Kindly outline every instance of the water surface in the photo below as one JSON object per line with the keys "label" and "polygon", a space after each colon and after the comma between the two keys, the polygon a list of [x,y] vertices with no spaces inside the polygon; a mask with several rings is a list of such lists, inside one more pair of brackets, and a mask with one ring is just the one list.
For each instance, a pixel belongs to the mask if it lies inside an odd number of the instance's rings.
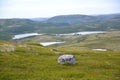
{"label": "water surface", "polygon": [[106,33],[106,31],[85,31],[81,32],[78,32],[65,34],[55,34],[58,35],[86,35],[93,34],[102,33]]}
{"label": "water surface", "polygon": [[57,44],[66,43],[64,42],[41,42],[40,44],[44,46],[47,46]]}
{"label": "water surface", "polygon": [[11,39],[20,39],[33,36],[41,35],[43,34],[33,33],[25,33],[27,34],[23,34],[13,35],[15,36]]}

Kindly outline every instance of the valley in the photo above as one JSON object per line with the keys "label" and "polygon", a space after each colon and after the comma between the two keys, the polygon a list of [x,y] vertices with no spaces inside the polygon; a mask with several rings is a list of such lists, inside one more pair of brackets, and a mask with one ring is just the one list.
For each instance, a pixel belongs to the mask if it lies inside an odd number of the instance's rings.
{"label": "valley", "polygon": [[11,19],[13,18],[9,19],[0,19],[0,39],[3,40],[11,40],[13,36],[19,34],[32,33],[49,34],[62,34],[78,32],[87,31],[113,31],[120,30],[120,25],[119,27],[120,23],[120,15],[119,13],[117,14],[100,15],[97,16],[91,15],[61,15],[51,17],[46,19],[42,21],[36,21],[32,19],[18,19],[20,18]]}
{"label": "valley", "polygon": [[[86,15],[60,15],[49,18],[33,19],[0,19],[0,80],[120,80],[120,18],[120,14],[112,14],[108,15],[100,15],[96,16]],[[64,54],[71,54],[75,56],[76,58],[76,64],[68,64],[62,65],[57,62],[58,57]]]}
{"label": "valley", "polygon": [[59,34],[55,35],[57,34],[53,35],[55,34],[49,35],[47,34],[35,36],[34,37],[30,37],[17,40],[15,41],[24,43],[27,42],[36,42],[40,43],[51,42],[55,43],[58,42],[62,42],[61,44],[57,44],[49,45],[51,47],[66,47],[64,48],[70,47],[75,48],[79,50],[80,49],[85,49],[89,50],[96,49],[105,49],[109,51],[115,51],[119,52],[120,50],[120,42],[119,44],[120,38],[120,31],[109,31],[101,33],[85,34],[87,35],[83,34],[85,35],[73,34],[75,35],[71,34],[61,35],[62,34],[58,35]]}

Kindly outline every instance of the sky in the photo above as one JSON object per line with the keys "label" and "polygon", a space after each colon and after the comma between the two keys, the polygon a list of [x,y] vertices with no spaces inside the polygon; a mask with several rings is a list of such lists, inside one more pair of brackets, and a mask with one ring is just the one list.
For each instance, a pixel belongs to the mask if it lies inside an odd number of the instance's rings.
{"label": "sky", "polygon": [[0,18],[28,18],[45,17],[52,17],[58,15],[62,15],[77,14],[94,15],[105,14],[109,14],[120,13],[120,0],[0,0]]}

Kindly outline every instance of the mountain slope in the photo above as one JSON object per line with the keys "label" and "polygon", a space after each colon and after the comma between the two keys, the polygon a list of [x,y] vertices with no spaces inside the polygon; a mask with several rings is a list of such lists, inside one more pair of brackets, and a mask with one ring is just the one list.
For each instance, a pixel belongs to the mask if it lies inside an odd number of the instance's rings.
{"label": "mountain slope", "polygon": [[120,30],[120,25],[119,27],[120,23],[120,14],[111,14],[107,15],[101,15],[95,16],[81,15],[68,15],[56,16],[49,19],[48,18],[48,22],[59,22],[57,23],[61,22],[65,22],[71,24],[71,26],[75,26],[73,27],[78,28],[82,30]]}
{"label": "mountain slope", "polygon": [[[83,31],[98,31],[102,30],[104,31],[108,30],[106,31],[113,30],[120,30],[120,15],[118,14],[113,14],[109,15],[100,15],[96,16],[86,15],[68,15],[56,16],[48,19],[48,20],[40,22],[36,21],[34,21],[27,19],[0,19],[0,39],[6,40],[10,39],[10,37],[16,34],[29,33],[33,32],[46,33],[50,34],[55,33],[69,33]],[[5,38],[3,37],[4,35],[5,37]]]}
{"label": "mountain slope", "polygon": [[85,23],[89,22],[93,22],[96,18],[94,16],[82,15],[63,15],[59,16],[56,16],[51,18],[46,21],[51,22],[65,22],[71,24],[75,24],[82,23],[87,22]]}

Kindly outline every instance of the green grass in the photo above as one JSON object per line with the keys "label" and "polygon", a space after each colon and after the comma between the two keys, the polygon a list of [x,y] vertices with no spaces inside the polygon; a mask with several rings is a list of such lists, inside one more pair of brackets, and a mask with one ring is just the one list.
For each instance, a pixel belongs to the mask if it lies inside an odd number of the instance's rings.
{"label": "green grass", "polygon": [[[0,80],[120,80],[120,52],[110,52],[106,51],[106,52],[99,51],[81,50],[76,49],[72,48],[56,48],[58,52],[61,52],[65,54],[72,54],[76,56],[77,61],[75,65],[62,65],[57,63],[57,59],[59,56],[59,54],[57,54],[49,47],[44,47],[36,45],[16,44],[8,43],[10,44],[16,46],[16,50],[12,52],[0,52]],[[7,43],[3,43],[6,44],[8,44]]]}

